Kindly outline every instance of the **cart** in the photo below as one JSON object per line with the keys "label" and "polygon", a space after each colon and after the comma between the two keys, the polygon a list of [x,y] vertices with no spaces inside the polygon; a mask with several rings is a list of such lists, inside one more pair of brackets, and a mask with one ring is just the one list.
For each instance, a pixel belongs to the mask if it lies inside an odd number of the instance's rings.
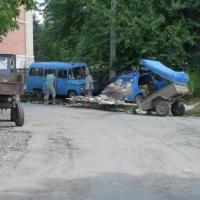
{"label": "cart", "polygon": [[175,116],[180,116],[184,115],[185,111],[185,108],[183,102],[183,97],[189,92],[189,88],[187,86],[174,84],[171,84],[145,98],[141,103],[142,110],[147,111],[154,111],[160,116],[165,116],[169,115],[171,109],[171,113]]}
{"label": "cart", "polygon": [[3,121],[8,121],[15,122],[16,126],[20,127],[23,126],[24,122],[24,111],[21,103],[19,97],[22,93],[23,89],[23,85],[20,76],[16,74],[12,74],[8,75],[1,75],[0,78],[0,108],[1,110],[5,109],[5,110],[9,109],[11,110],[10,114],[10,118],[9,120],[5,120]]}
{"label": "cart", "polygon": [[171,113],[175,116],[180,116],[184,115],[185,112],[184,101],[183,97],[187,94],[189,93],[188,83],[189,81],[189,75],[184,72],[175,71],[169,68],[161,63],[157,61],[149,60],[143,60],[145,59],[141,60],[141,64],[147,69],[158,76],[162,79],[167,83],[163,88],[154,92],[148,96],[143,99],[140,103],[141,103],[141,108],[145,111],[154,111],[160,116],[165,116],[169,115],[171,109]]}

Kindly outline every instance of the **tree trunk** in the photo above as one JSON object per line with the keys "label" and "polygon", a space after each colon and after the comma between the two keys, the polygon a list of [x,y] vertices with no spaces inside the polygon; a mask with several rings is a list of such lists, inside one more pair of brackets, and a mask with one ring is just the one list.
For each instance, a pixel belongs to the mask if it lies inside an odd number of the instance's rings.
{"label": "tree trunk", "polygon": [[[114,77],[115,77],[116,73],[114,69],[113,71],[113,63],[115,62],[116,58],[116,42],[117,44],[116,32],[115,28],[113,24],[113,21],[111,24],[110,39],[110,79]],[[116,0],[111,0],[111,10],[113,13],[114,15],[116,11],[117,4]]]}

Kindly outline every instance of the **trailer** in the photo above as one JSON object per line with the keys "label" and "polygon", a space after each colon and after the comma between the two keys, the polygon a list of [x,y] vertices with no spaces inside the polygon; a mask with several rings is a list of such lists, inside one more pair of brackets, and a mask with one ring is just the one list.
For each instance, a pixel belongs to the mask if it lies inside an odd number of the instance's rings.
{"label": "trailer", "polygon": [[159,90],[154,92],[141,100],[140,104],[142,109],[149,112],[154,111],[160,116],[165,116],[169,115],[170,111],[175,116],[180,116],[184,115],[185,112],[184,101],[183,97],[187,94],[189,93],[188,83],[189,79],[189,77],[186,73],[182,72],[177,72],[167,67],[161,63],[157,61],[147,60],[142,60],[140,64],[141,64],[146,68],[167,82],[168,84]]}
{"label": "trailer", "polygon": [[23,107],[20,101],[20,98],[19,98],[23,91],[23,88],[22,77],[13,72],[13,73],[8,72],[10,71],[5,70],[2,72],[1,70],[0,79],[0,109],[3,110],[10,110],[10,116],[8,120],[4,120],[2,121],[15,122],[16,126],[20,127],[23,126],[24,122],[24,112]]}
{"label": "trailer", "polygon": [[184,115],[185,111],[183,100],[184,95],[186,95],[189,91],[188,87],[186,86],[174,84],[171,84],[167,86],[158,91],[147,97],[141,101],[141,106],[142,110],[147,111],[154,111],[160,116],[165,116],[169,115],[171,109],[171,113],[175,116],[180,116]]}

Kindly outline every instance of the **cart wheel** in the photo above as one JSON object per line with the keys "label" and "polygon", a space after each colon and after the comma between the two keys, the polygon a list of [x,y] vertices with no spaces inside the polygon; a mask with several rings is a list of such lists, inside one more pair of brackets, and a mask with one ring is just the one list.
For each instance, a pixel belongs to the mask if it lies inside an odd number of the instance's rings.
{"label": "cart wheel", "polygon": [[172,114],[175,116],[183,116],[185,112],[185,106],[181,103],[176,103],[178,102],[174,103],[173,102],[171,109]]}
{"label": "cart wheel", "polygon": [[170,107],[167,101],[161,100],[157,102],[155,109],[156,113],[160,116],[165,116],[169,115],[170,109]]}
{"label": "cart wheel", "polygon": [[13,120],[15,122],[16,126],[20,127],[23,126],[24,122],[24,112],[21,102],[17,101],[16,100],[15,105],[16,107],[12,109],[11,110],[11,120]]}

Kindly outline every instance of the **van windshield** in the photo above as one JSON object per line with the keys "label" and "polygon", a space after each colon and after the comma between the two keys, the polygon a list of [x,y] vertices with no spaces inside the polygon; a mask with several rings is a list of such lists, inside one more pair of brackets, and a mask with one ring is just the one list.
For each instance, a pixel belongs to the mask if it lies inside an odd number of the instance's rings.
{"label": "van windshield", "polygon": [[115,85],[117,85],[121,87],[130,88],[128,87],[133,87],[134,81],[133,79],[124,79],[126,80],[121,79],[117,79],[115,83]]}

